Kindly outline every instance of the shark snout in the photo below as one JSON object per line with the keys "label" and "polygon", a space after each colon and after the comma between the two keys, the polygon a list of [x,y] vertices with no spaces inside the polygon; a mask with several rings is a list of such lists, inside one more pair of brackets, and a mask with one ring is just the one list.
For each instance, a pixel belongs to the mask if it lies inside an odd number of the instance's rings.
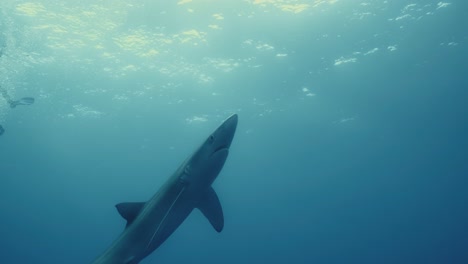
{"label": "shark snout", "polygon": [[220,145],[219,149],[226,148],[228,150],[231,144],[237,127],[238,121],[238,116],[237,114],[233,114],[233,115],[226,119],[221,126],[221,128],[223,132],[221,138],[222,143]]}
{"label": "shark snout", "polygon": [[225,150],[229,150],[231,144],[236,130],[238,119],[238,117],[236,113],[225,120],[210,137],[209,140],[212,140],[211,150],[211,154],[217,153],[218,151]]}
{"label": "shark snout", "polygon": [[238,122],[238,115],[236,114],[234,114],[232,115],[223,122],[226,124],[233,127],[234,131],[235,130]]}

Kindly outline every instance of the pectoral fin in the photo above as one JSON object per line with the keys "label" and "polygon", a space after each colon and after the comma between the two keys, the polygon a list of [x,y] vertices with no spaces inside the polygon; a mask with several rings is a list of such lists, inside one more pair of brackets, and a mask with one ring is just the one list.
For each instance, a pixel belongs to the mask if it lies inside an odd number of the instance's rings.
{"label": "pectoral fin", "polygon": [[221,232],[224,226],[224,218],[222,208],[218,197],[216,193],[213,188],[210,188],[204,195],[200,201],[197,207],[209,221],[217,232]]}
{"label": "pectoral fin", "polygon": [[126,227],[127,227],[132,223],[139,213],[143,207],[145,203],[143,202],[126,202],[124,203],[120,203],[116,205],[116,207],[119,213],[123,218],[127,220],[127,223]]}

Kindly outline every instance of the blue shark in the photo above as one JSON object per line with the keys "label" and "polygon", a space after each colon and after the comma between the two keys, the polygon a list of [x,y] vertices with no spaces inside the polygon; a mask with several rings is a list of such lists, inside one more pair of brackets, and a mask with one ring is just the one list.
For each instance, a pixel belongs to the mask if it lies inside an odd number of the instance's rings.
{"label": "blue shark", "polygon": [[93,264],[137,264],[159,247],[184,221],[195,208],[199,209],[217,232],[221,232],[224,226],[224,218],[222,208],[217,195],[212,186],[214,182],[224,165],[235,133],[238,121],[238,117],[235,113],[222,123],[201,145],[194,153],[185,160],[156,193],[152,198],[145,202],[132,202],[118,203],[116,207],[121,216],[127,221],[126,228],[104,253],[94,260]]}

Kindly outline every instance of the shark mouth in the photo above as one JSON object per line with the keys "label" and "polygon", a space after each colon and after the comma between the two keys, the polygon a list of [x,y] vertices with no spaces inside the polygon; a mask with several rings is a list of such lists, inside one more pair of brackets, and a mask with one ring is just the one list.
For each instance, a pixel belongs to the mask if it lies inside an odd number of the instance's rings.
{"label": "shark mouth", "polygon": [[212,155],[216,153],[221,150],[227,149],[228,151],[229,147],[227,145],[224,145],[220,146],[213,151]]}

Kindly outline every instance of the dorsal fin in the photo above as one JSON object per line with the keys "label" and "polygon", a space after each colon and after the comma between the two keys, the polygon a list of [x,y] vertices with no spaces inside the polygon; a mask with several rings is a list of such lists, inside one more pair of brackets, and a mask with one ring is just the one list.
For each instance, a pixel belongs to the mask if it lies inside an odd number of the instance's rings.
{"label": "dorsal fin", "polygon": [[132,223],[139,213],[143,207],[145,203],[143,202],[123,202],[125,203],[120,203],[116,205],[116,207],[119,213],[123,218],[127,220],[127,224],[126,227],[127,227]]}
{"label": "dorsal fin", "polygon": [[217,232],[221,232],[224,226],[224,218],[222,208],[218,197],[216,193],[211,186],[203,196],[199,203],[197,207],[209,221]]}

